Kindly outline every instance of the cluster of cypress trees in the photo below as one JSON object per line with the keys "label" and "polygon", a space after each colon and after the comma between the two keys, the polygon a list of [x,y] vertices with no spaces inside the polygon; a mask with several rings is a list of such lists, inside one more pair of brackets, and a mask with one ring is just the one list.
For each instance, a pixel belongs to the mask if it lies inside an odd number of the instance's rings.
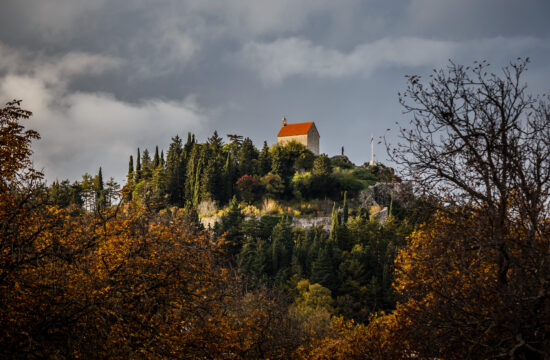
{"label": "cluster of cypress trees", "polygon": [[[152,161],[148,149],[142,152],[138,149],[135,164],[134,157],[130,156],[128,175],[127,197],[131,198],[151,200],[182,207],[187,206],[196,207],[202,200],[214,200],[220,205],[225,205],[236,195],[240,200],[260,200],[263,195],[278,199],[290,199],[296,194],[292,179],[297,170],[312,171],[319,185],[310,187],[303,193],[309,197],[341,197],[342,190],[331,181],[332,171],[329,158],[325,155],[316,157],[301,144],[291,143],[284,146],[276,145],[270,148],[265,141],[261,150],[256,148],[251,139],[236,135],[228,135],[229,141],[226,145],[216,131],[212,136],[204,143],[197,142],[195,136],[189,133],[185,144],[179,136],[173,137],[165,158],[163,152],[159,152],[157,147]],[[247,191],[253,195],[251,199],[242,195]],[[248,177],[239,183],[244,176]]]}

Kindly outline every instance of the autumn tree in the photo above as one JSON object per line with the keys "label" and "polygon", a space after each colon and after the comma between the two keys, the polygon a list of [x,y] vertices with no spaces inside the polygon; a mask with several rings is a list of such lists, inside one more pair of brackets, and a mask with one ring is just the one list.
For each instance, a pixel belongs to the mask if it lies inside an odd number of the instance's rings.
{"label": "autumn tree", "polygon": [[393,158],[416,184],[418,191],[440,199],[439,213],[433,225],[425,228],[401,257],[398,284],[402,295],[420,307],[408,318],[423,334],[422,343],[430,343],[429,350],[414,336],[410,337],[424,356],[432,357],[457,358],[503,357],[529,359],[548,357],[550,345],[548,335],[550,314],[549,250],[550,132],[550,105],[546,96],[535,97],[528,94],[522,78],[529,60],[520,60],[502,69],[502,76],[492,73],[487,62],[476,63],[471,67],[451,63],[446,69],[435,70],[426,83],[417,75],[408,77],[408,88],[400,97],[401,104],[412,116],[411,127],[401,130],[401,143],[389,150]]}

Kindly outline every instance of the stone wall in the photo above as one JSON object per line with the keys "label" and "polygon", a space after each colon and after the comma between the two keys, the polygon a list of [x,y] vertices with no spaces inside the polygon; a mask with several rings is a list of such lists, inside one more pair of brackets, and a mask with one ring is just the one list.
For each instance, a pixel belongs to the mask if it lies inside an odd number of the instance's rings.
{"label": "stone wall", "polygon": [[302,144],[307,147],[308,145],[308,136],[304,134],[305,135],[298,135],[290,136],[278,137],[278,144],[282,146],[290,142],[294,141],[299,143]]}
{"label": "stone wall", "polygon": [[[330,230],[331,224],[331,217],[320,217],[304,218],[300,218],[294,217],[292,221],[292,226],[295,227],[307,229],[316,226],[322,226],[326,230]],[[213,229],[217,222],[221,221],[221,217],[204,217],[199,220],[205,229]],[[252,217],[246,217],[245,220],[250,220]],[[255,217],[258,219],[261,217]]]}

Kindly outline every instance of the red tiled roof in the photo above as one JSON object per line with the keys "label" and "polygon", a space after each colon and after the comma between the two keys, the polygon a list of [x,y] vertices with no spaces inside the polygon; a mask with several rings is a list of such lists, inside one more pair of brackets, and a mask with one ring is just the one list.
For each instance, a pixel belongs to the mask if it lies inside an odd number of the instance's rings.
{"label": "red tiled roof", "polygon": [[310,129],[313,124],[313,122],[305,122],[307,123],[303,123],[287,124],[286,126],[282,126],[282,127],[277,136],[280,137],[291,136],[300,135],[304,135],[308,133]]}

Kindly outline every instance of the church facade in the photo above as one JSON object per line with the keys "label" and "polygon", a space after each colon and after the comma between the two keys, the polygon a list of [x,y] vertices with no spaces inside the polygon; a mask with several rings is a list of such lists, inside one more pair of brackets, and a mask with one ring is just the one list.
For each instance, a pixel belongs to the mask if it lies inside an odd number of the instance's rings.
{"label": "church facade", "polygon": [[297,123],[293,124],[287,124],[286,118],[283,118],[281,130],[279,132],[277,138],[277,144],[282,145],[295,141],[302,144],[316,155],[319,155],[319,146],[320,138],[319,133],[314,123],[314,122]]}

